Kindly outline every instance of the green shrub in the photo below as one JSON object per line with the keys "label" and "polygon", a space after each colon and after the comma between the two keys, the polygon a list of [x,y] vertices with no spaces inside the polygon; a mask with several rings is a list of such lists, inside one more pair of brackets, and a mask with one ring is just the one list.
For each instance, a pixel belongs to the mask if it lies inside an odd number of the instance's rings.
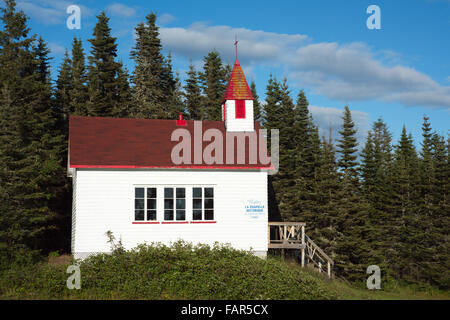
{"label": "green shrub", "polygon": [[45,298],[49,299],[72,298],[115,299],[330,299],[338,297],[328,291],[325,281],[297,268],[293,268],[274,258],[261,259],[245,252],[217,244],[212,247],[205,245],[195,245],[180,241],[169,247],[161,244],[141,245],[131,251],[116,250],[111,254],[98,254],[78,262],[81,270],[81,290],[70,290],[66,288],[66,281],[69,276],[66,272],[67,265],[53,266],[42,264],[32,267],[28,266],[2,271],[0,294],[3,298]]}
{"label": "green shrub", "polygon": [[0,246],[0,270],[4,270],[24,266],[33,265],[42,260],[42,256],[39,250],[32,250],[23,245],[9,246],[5,246],[3,242]]}
{"label": "green shrub", "polygon": [[59,251],[53,251],[49,253],[48,256],[51,257],[58,257],[60,256]]}
{"label": "green shrub", "polygon": [[[179,240],[171,246],[155,243],[148,245],[141,245],[127,252],[119,242],[111,241],[113,250],[111,254],[98,254],[81,261],[73,261],[69,264],[79,264],[81,273],[81,290],[69,290],[65,285],[70,274],[66,273],[68,265],[59,264],[55,265],[41,262],[32,264],[27,257],[24,264],[15,263],[0,271],[0,298],[5,299],[230,299],[361,299],[422,299],[427,298],[448,299],[448,293],[436,291],[421,293],[414,288],[397,286],[394,291],[357,289],[337,280],[328,280],[324,274],[319,274],[309,269],[303,269],[297,264],[285,262],[278,257],[270,256],[265,260],[243,251],[217,244],[211,247],[206,245],[194,245]],[[390,282],[381,284],[383,288],[394,285]]]}

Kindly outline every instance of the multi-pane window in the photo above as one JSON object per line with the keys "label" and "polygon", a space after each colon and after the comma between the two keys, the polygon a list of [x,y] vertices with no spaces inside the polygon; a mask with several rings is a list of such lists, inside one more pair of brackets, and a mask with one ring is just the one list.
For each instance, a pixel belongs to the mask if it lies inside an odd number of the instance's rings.
{"label": "multi-pane window", "polygon": [[202,220],[202,208],[203,210],[202,201],[202,188],[193,188],[193,220]]}
{"label": "multi-pane window", "polygon": [[212,188],[204,188],[204,220],[214,220],[214,189]]}
{"label": "multi-pane window", "polygon": [[[139,186],[135,188],[134,210],[135,208],[134,219],[135,223],[154,223],[158,224],[162,220],[176,223],[176,221],[184,221],[181,223],[189,223],[188,221],[191,217],[192,212],[192,221],[210,221],[214,220],[214,187],[192,187],[192,193],[185,187],[168,186],[152,187]],[[158,220],[158,210],[160,217],[165,217]],[[188,204],[192,201],[192,207]]]}
{"label": "multi-pane window", "polygon": [[157,188],[149,188],[139,187],[135,189],[135,221],[143,221],[145,220],[150,221],[158,219],[156,214],[157,210],[156,204],[157,192]]}
{"label": "multi-pane window", "polygon": [[186,220],[186,195],[185,188],[176,188],[176,220]]}
{"label": "multi-pane window", "polygon": [[214,220],[214,189],[211,187],[193,187],[193,220]]}
{"label": "multi-pane window", "polygon": [[157,189],[155,188],[147,188],[147,220],[156,220],[157,216]]}
{"label": "multi-pane window", "polygon": [[173,220],[174,213],[173,202],[174,197],[173,190],[175,188],[164,188],[164,220]]}
{"label": "multi-pane window", "polygon": [[164,188],[164,220],[174,220],[174,210],[175,212],[175,220],[186,220],[186,195],[185,188]]}
{"label": "multi-pane window", "polygon": [[144,220],[145,210],[145,188],[135,188],[135,220]]}

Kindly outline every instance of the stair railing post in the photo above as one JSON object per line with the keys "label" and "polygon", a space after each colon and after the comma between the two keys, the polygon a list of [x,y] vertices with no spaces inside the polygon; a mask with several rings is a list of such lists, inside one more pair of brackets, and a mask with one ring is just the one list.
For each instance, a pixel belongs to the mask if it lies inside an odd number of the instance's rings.
{"label": "stair railing post", "polygon": [[305,263],[305,229],[303,224],[301,227],[301,241],[302,245],[301,252],[301,266],[304,267]]}
{"label": "stair railing post", "polygon": [[330,261],[328,261],[327,264],[327,269],[328,277],[331,278],[331,268]]}

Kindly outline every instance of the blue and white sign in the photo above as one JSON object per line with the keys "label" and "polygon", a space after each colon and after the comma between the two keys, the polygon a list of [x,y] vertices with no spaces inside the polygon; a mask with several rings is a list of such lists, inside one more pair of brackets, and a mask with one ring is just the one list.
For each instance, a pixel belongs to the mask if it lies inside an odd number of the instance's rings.
{"label": "blue and white sign", "polygon": [[246,215],[252,218],[259,218],[259,217],[264,215],[264,206],[261,200],[248,200],[244,202],[245,211],[245,215]]}

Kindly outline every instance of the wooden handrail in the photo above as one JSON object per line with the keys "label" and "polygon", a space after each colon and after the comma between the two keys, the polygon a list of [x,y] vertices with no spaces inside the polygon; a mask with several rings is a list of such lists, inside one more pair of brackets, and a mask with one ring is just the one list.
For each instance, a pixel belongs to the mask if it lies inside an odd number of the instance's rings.
{"label": "wooden handrail", "polygon": [[[322,272],[322,262],[326,262],[328,276],[331,277],[331,266],[334,265],[334,261],[305,233],[305,222],[268,222],[268,240],[269,248],[288,249],[301,249],[301,258],[302,268],[305,264],[305,258],[312,262],[318,267],[320,272]],[[274,227],[280,239],[271,239],[271,227]],[[313,259],[319,260],[317,262]]]}
{"label": "wooden handrail", "polygon": [[307,224],[304,222],[269,222],[267,223],[271,226],[282,225],[287,225],[300,226],[304,226]]}
{"label": "wooden handrail", "polygon": [[310,237],[305,234],[305,236],[307,240],[307,242],[311,243],[311,244],[314,248],[315,249],[329,262],[333,265],[334,265],[334,263],[332,259],[326,254],[325,253]]}

